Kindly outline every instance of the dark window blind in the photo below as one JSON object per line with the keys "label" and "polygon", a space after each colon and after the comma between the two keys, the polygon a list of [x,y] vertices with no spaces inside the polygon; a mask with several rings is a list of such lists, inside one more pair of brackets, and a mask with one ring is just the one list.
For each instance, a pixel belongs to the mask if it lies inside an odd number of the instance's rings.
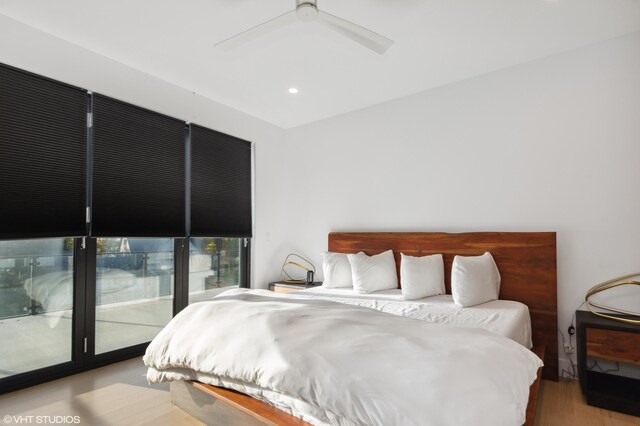
{"label": "dark window blind", "polygon": [[191,125],[190,133],[191,149],[191,187],[190,194],[191,204],[190,235],[197,236],[252,237],[252,187],[251,144],[246,141],[196,125]]}
{"label": "dark window blind", "polygon": [[179,120],[100,95],[96,93],[93,97],[92,194],[92,216],[91,235],[101,237],[117,236],[140,237],[178,237],[186,235],[185,214],[185,123]]}
{"label": "dark window blind", "polygon": [[8,239],[56,237],[86,235],[86,143],[87,121],[87,94],[84,90],[0,64],[0,238]]}

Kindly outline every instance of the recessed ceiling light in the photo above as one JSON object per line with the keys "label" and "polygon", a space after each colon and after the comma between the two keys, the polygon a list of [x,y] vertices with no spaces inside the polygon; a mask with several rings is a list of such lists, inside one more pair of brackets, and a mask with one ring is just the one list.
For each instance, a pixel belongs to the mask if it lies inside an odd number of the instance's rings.
{"label": "recessed ceiling light", "polygon": [[293,87],[292,87],[288,89],[288,92],[291,94],[297,94],[299,92],[297,88]]}

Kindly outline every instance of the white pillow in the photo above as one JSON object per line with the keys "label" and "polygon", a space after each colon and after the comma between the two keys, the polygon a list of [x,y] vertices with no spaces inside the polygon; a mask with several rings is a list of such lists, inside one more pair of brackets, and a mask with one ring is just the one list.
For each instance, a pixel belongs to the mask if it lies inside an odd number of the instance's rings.
{"label": "white pillow", "polygon": [[387,251],[371,257],[362,252],[347,255],[348,259],[351,264],[353,285],[355,293],[369,293],[381,290],[390,289],[394,289],[398,287],[395,261],[392,250]]}
{"label": "white pillow", "polygon": [[322,287],[331,288],[352,287],[352,275],[351,266],[346,254],[326,252],[323,255],[323,271],[324,279]]}
{"label": "white pillow", "polygon": [[451,279],[453,299],[456,305],[463,307],[474,306],[492,300],[498,299],[501,278],[497,267],[490,253],[488,252],[480,256],[455,256],[452,267]]}
{"label": "white pillow", "polygon": [[442,254],[438,254],[420,257],[408,256],[401,252],[400,278],[401,280],[401,287],[403,298],[407,300],[414,300],[437,295],[445,294],[444,266]]}

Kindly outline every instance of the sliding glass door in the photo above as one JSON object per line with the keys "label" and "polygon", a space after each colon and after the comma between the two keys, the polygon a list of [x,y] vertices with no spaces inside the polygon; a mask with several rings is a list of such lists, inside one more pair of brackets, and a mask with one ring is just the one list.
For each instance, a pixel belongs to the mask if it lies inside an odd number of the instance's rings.
{"label": "sliding glass door", "polygon": [[120,360],[142,355],[148,343],[156,336],[175,314],[190,303],[205,301],[230,288],[248,286],[249,245],[247,239],[221,237],[199,238],[58,238],[31,240],[0,240],[0,342],[0,394]]}
{"label": "sliding glass door", "polygon": [[0,379],[26,372],[72,361],[72,347],[74,303],[74,248],[72,239],[40,239],[36,240],[0,241],[0,343]]}
{"label": "sliding glass door", "polygon": [[96,243],[95,341],[95,355],[148,342],[166,325],[173,315],[174,275],[174,240],[169,238],[97,238]]}
{"label": "sliding glass door", "polygon": [[186,242],[177,243],[173,238],[53,238],[33,240],[0,240],[0,342],[0,394],[6,392],[119,360],[142,355],[146,346],[169,321],[179,307],[174,297],[175,291],[184,292],[181,270],[177,273],[176,266],[185,262],[181,248]]}

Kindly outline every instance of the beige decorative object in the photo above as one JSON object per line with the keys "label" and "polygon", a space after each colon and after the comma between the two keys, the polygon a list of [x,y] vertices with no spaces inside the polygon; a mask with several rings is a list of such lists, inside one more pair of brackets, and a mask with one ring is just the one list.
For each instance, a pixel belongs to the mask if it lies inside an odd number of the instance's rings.
{"label": "beige decorative object", "polygon": [[[308,273],[311,272],[311,282],[314,279],[316,270],[314,265],[307,259],[295,253],[288,254],[283,263],[281,270],[281,281],[289,283],[304,283],[308,282]],[[295,278],[290,274],[291,269],[297,269],[295,268],[304,270],[305,274],[304,278]]]}
{"label": "beige decorative object", "polygon": [[[632,280],[630,278],[640,277],[640,273],[634,273],[609,280],[602,283],[598,284],[590,289],[585,296],[585,300],[587,307],[593,314],[610,319],[633,324],[640,324],[640,311],[631,311],[610,306],[590,300],[591,297],[599,293],[618,287],[628,285],[633,285],[640,286],[640,281]],[[624,314],[636,317],[637,318],[625,318],[607,314],[593,310],[594,307],[620,314]]]}

